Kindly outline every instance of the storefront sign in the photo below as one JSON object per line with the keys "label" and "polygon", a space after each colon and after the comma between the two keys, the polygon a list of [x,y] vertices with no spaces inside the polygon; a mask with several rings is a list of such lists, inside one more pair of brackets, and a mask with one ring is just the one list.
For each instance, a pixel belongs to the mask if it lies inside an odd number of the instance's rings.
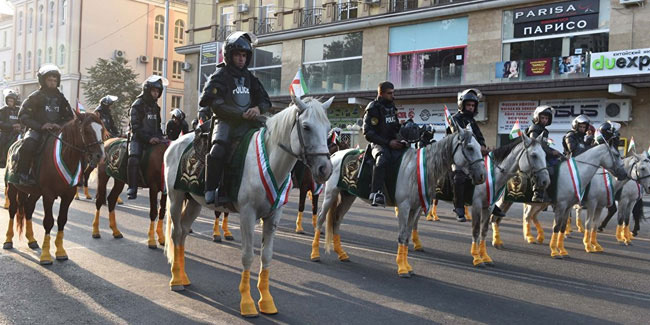
{"label": "storefront sign", "polygon": [[578,32],[588,30],[597,29],[599,14],[591,14],[589,15],[585,15],[559,18],[555,19],[530,22],[518,24],[515,24],[514,31],[514,37],[517,38],[529,37]]}
{"label": "storefront sign", "polygon": [[526,60],[525,64],[526,76],[536,76],[549,75],[551,70],[551,58],[544,58],[542,59],[532,59]]}
{"label": "storefront sign", "polygon": [[526,22],[546,20],[558,18],[575,16],[598,13],[599,9],[599,0],[579,0],[577,1],[572,1],[556,3],[532,7],[518,9],[514,10],[514,23],[517,24]]}
{"label": "storefront sign", "polygon": [[521,129],[525,131],[530,126],[532,119],[532,115],[535,109],[538,105],[538,101],[505,101],[499,103],[498,134],[509,134],[516,122],[519,121]]}
{"label": "storefront sign", "polygon": [[[431,104],[410,104],[398,105],[398,119],[403,122],[410,118],[417,124],[428,125],[433,124],[437,133],[444,133],[446,130],[444,119],[444,109],[445,104],[452,115],[458,112],[457,105],[456,103],[433,103]],[[478,108],[478,113],[476,117],[477,121],[485,120],[486,112],[486,106],[484,102],[480,102]]]}
{"label": "storefront sign", "polygon": [[591,56],[591,66],[590,77],[612,76],[621,75],[646,74],[650,73],[650,48],[643,49],[625,50],[618,51],[594,53]]}

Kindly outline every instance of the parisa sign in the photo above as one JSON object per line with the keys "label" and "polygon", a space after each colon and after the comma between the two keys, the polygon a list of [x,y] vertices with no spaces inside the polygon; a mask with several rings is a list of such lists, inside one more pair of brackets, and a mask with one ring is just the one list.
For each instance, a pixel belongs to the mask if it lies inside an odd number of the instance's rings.
{"label": "parisa sign", "polygon": [[592,53],[591,56],[591,62],[590,77],[613,76],[623,75],[646,74],[650,74],[650,48],[644,49],[622,50],[619,51]]}
{"label": "parisa sign", "polygon": [[598,29],[599,13],[599,0],[577,0],[548,4],[539,6],[523,8],[513,10],[514,37],[517,38],[541,36],[566,33],[570,33],[594,29]]}

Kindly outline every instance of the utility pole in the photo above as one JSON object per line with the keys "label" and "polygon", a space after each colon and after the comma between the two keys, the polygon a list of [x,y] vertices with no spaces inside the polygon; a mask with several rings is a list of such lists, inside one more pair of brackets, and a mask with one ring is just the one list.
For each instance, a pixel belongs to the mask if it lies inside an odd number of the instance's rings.
{"label": "utility pole", "polygon": [[[168,56],[169,34],[169,14],[170,0],[165,0],[165,11],[164,34],[164,45],[163,68],[163,77],[168,80]],[[161,128],[164,130],[165,129],[167,108],[167,90],[168,86],[164,88],[162,95],[163,99],[162,106],[162,124]]]}

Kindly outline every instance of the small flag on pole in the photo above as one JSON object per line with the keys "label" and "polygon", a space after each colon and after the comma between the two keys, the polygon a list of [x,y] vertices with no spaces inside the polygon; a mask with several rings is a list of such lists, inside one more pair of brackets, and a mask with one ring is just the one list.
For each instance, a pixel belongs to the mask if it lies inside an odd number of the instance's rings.
{"label": "small flag on pole", "polygon": [[451,126],[450,114],[448,109],[446,105],[444,105],[444,115],[445,127],[448,128]]}
{"label": "small flag on pole", "polygon": [[299,69],[290,86],[289,91],[290,93],[299,98],[307,94],[308,94],[309,91],[303,77],[301,68]]}
{"label": "small flag on pole", "polygon": [[85,113],[85,108],[80,101],[78,101],[76,111],[77,109],[77,113]]}
{"label": "small flag on pole", "polygon": [[605,140],[603,135],[602,134],[599,129],[596,129],[595,134],[595,140],[600,143],[600,142]]}
{"label": "small flag on pole", "polygon": [[556,143],[552,140],[554,139],[549,138],[548,137],[547,142],[549,146],[554,146],[555,144]]}
{"label": "small flag on pole", "polygon": [[336,143],[337,141],[337,132],[332,132],[332,136],[331,141],[332,143]]}
{"label": "small flag on pole", "polygon": [[513,126],[512,130],[510,131],[509,138],[512,140],[517,138],[521,136],[522,134],[519,121],[518,119]]}
{"label": "small flag on pole", "polygon": [[635,146],[636,148],[635,142],[633,137],[632,136],[628,147],[628,152],[630,152],[634,150],[636,153]]}

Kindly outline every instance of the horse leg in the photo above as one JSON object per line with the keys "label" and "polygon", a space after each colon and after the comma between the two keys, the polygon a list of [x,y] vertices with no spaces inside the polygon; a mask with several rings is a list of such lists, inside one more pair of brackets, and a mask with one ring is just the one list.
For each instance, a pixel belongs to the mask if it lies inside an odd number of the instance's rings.
{"label": "horse leg", "polygon": [[[470,253],[473,259],[472,263],[476,267],[481,267],[485,266],[485,265],[481,257],[480,250],[479,238],[480,232],[480,223],[481,221],[479,213],[476,213],[477,217],[472,219],[472,242],[471,246]],[[478,205],[477,206],[478,209]]]}
{"label": "horse leg", "polygon": [[532,207],[530,204],[524,204],[523,207],[523,223],[522,223],[524,239],[527,243],[531,244],[535,243],[535,238],[532,236],[531,231],[530,218]]}
{"label": "horse leg", "polygon": [[[630,219],[631,209],[628,209],[627,213],[625,215],[624,228],[624,232],[623,232],[626,246],[627,245],[631,245],[632,235],[630,229]],[[630,204],[631,207],[634,204]]]}
{"label": "horse leg", "polygon": [[435,198],[434,203],[431,208],[429,213],[427,214],[426,221],[439,221],[439,218],[437,214],[437,207],[439,202],[437,198],[436,200]]}
{"label": "horse leg", "polygon": [[569,218],[570,218],[571,211],[570,207],[566,207],[563,209],[558,209],[563,213],[559,215],[560,221],[560,233],[557,242],[557,246],[560,256],[564,257],[568,257],[568,253],[564,246],[564,241],[567,236],[567,228],[570,222]]}
{"label": "horse leg", "polygon": [[150,211],[149,209],[150,224],[148,234],[148,247],[151,249],[156,249],[157,247],[155,236],[156,221],[158,210],[158,190],[154,185],[149,188]]}
{"label": "horse leg", "polygon": [[[9,212],[9,221],[8,228],[6,234],[6,239],[3,245],[3,249],[13,249],[14,224],[15,216],[18,210],[17,194],[17,190],[14,185],[10,184],[5,187],[5,198],[6,206],[8,206]],[[30,223],[31,226],[31,220]]]}
{"label": "horse leg", "polygon": [[4,209],[9,209],[10,203],[9,197],[8,194],[8,189],[9,187],[7,183],[5,181],[5,196]]}
{"label": "horse leg", "polygon": [[229,213],[228,212],[224,212],[224,215],[222,223],[222,229],[224,237],[226,240],[231,241],[235,239],[229,229],[228,224]]}
{"label": "horse leg", "polygon": [[344,216],[353,204],[355,197],[351,195],[347,195],[343,194],[341,197],[341,201],[335,210],[335,217],[333,221],[333,225],[332,229],[333,233],[333,243],[334,249],[338,256],[338,259],[342,262],[349,262],[350,260],[349,256],[343,249],[341,243],[341,238],[339,233],[339,229]]}
{"label": "horse leg", "polygon": [[411,210],[408,202],[403,202],[399,207],[397,216],[398,222],[398,249],[396,257],[396,263],[398,267],[398,275],[402,278],[411,278],[411,272],[409,272],[410,266],[407,261],[408,257],[408,238],[410,233],[409,220]]}
{"label": "horse leg", "polygon": [[581,214],[582,208],[579,204],[575,206],[576,221],[576,225],[578,229],[579,232],[583,233],[585,230],[581,217]]}
{"label": "horse leg", "polygon": [[166,205],[167,195],[163,192],[161,192],[160,203],[160,207],[158,211],[158,219],[156,231],[158,238],[158,243],[162,246],[164,246],[165,242],[165,238],[163,229],[165,212],[166,212]]}
{"label": "horse leg", "polygon": [[537,235],[536,239],[538,244],[543,244],[544,240],[544,231],[542,226],[537,217],[539,213],[540,212],[548,207],[548,205],[539,205],[536,211],[530,216],[534,225],[536,229]]}
{"label": "horse leg", "polygon": [[189,286],[191,282],[185,270],[185,241],[189,233],[192,224],[197,217],[200,213],[202,206],[197,202],[193,200],[188,200],[187,204],[181,214],[181,220],[180,225],[182,229],[182,234],[179,247],[178,245],[179,261],[179,274],[181,283],[184,287]]}
{"label": "horse leg", "polygon": [[562,223],[561,216],[567,209],[556,206],[554,215],[553,232],[549,245],[551,253],[551,257],[561,259],[562,257],[559,250],[559,243],[560,237],[563,237],[561,232],[562,228]]}
{"label": "horse leg", "polygon": [[300,189],[299,200],[298,213],[296,221],[296,226],[295,233],[300,234],[305,234],[304,230],[302,226],[302,222],[303,214],[305,206],[306,195],[308,190],[304,187],[306,186],[301,186]]}
{"label": "horse leg", "polygon": [[[240,312],[243,317],[257,317],[258,313],[250,292],[250,270],[254,256],[253,247],[253,238],[256,218],[257,218],[255,210],[249,207],[244,207],[240,212],[241,246],[242,244],[242,261],[243,269],[239,286],[240,296]],[[267,226],[265,222],[264,227],[274,227],[271,220]],[[264,270],[264,264],[261,269]],[[267,270],[266,276],[268,276],[268,272]]]}
{"label": "horse leg", "polygon": [[219,219],[221,212],[217,211],[214,211],[215,221],[214,219],[213,234],[213,242],[221,242],[221,236],[219,228]]}
{"label": "horse leg", "polygon": [[[43,199],[44,216],[43,219],[43,226],[45,230],[45,235],[43,240],[41,256],[40,257],[40,265],[49,265],[53,263],[52,257],[50,253],[50,232],[54,225],[54,220],[52,211],[52,207],[54,202],[54,198],[50,196],[45,196],[44,194]],[[30,195],[30,201],[32,200]],[[59,236],[57,232],[57,237]],[[29,211],[25,211],[26,213]],[[62,238],[62,232],[61,235]]]}
{"label": "horse leg", "polygon": [[261,254],[261,269],[259,275],[257,287],[259,291],[260,297],[258,304],[260,312],[264,314],[277,314],[278,312],[271,294],[269,290],[269,268],[273,253],[273,245],[276,227],[281,215],[280,208],[270,218],[263,223],[263,234]]}
{"label": "horse leg", "polygon": [[318,203],[319,197],[321,195],[312,195],[312,225],[315,230],[317,222]]}
{"label": "horse leg", "polygon": [[184,194],[171,189],[170,194],[170,214],[167,223],[167,238],[165,247],[165,251],[168,261],[171,265],[171,279],[169,284],[172,291],[181,291],[185,289],[183,283],[181,273],[181,252],[180,250],[183,246],[183,228],[181,224],[185,215],[183,210]]}
{"label": "horse leg", "polygon": [[94,168],[93,168],[89,166],[85,169],[84,173],[84,177],[83,181],[84,191],[85,198],[89,200],[93,198],[89,195],[88,182],[90,175]]}
{"label": "horse leg", "polygon": [[310,257],[311,261],[317,262],[321,260],[320,259],[319,249],[321,229],[323,224],[326,219],[327,214],[329,214],[331,209],[333,214],[339,203],[339,191],[335,187],[331,190],[326,185],[325,192],[325,196],[323,204],[320,209],[318,215],[317,225],[314,229],[314,237],[312,243],[312,248]]}
{"label": "horse leg", "polygon": [[424,250],[422,246],[422,244],[419,238],[418,228],[419,218],[420,220],[420,215],[419,213],[415,216],[415,220],[411,236],[413,244],[414,250],[415,251],[420,252],[424,252]]}
{"label": "horse leg", "polygon": [[114,180],[114,185],[108,197],[109,219],[109,227],[111,228],[113,237],[117,239],[123,238],[123,236],[119,230],[116,224],[116,218],[115,207],[117,202],[119,198],[119,195],[122,191],[126,183],[120,181]]}
{"label": "horse leg", "polygon": [[[499,222],[500,223],[502,218],[496,218],[493,216],[489,216],[489,220],[490,220],[492,224],[493,232],[492,246],[498,249],[503,248],[503,242],[500,236]],[[498,203],[502,211],[506,213],[512,205],[512,202],[508,202],[501,200]]]}
{"label": "horse leg", "polygon": [[471,221],[472,219],[472,215],[470,213],[470,207],[472,206],[469,206],[465,205],[464,207],[466,220]]}
{"label": "horse leg", "polygon": [[599,222],[599,218],[602,214],[603,207],[597,207],[594,212],[593,216],[591,219],[591,223],[588,228],[586,224],[585,226],[585,232],[590,231],[591,231],[591,243],[593,247],[595,252],[603,252],[604,250],[602,246],[597,242],[597,235],[596,226]]}
{"label": "horse leg", "polygon": [[69,207],[73,199],[73,195],[62,195],[60,204],[59,213],[57,220],[57,233],[55,241],[56,250],[55,255],[57,260],[63,261],[68,259],[67,254],[63,247],[64,227],[67,222],[68,214]]}
{"label": "horse leg", "polygon": [[632,213],[634,221],[634,227],[632,233],[633,237],[637,236],[640,229],[640,224],[642,219],[644,219],[643,207],[643,203],[642,199],[639,199],[635,204],[633,208]]}

